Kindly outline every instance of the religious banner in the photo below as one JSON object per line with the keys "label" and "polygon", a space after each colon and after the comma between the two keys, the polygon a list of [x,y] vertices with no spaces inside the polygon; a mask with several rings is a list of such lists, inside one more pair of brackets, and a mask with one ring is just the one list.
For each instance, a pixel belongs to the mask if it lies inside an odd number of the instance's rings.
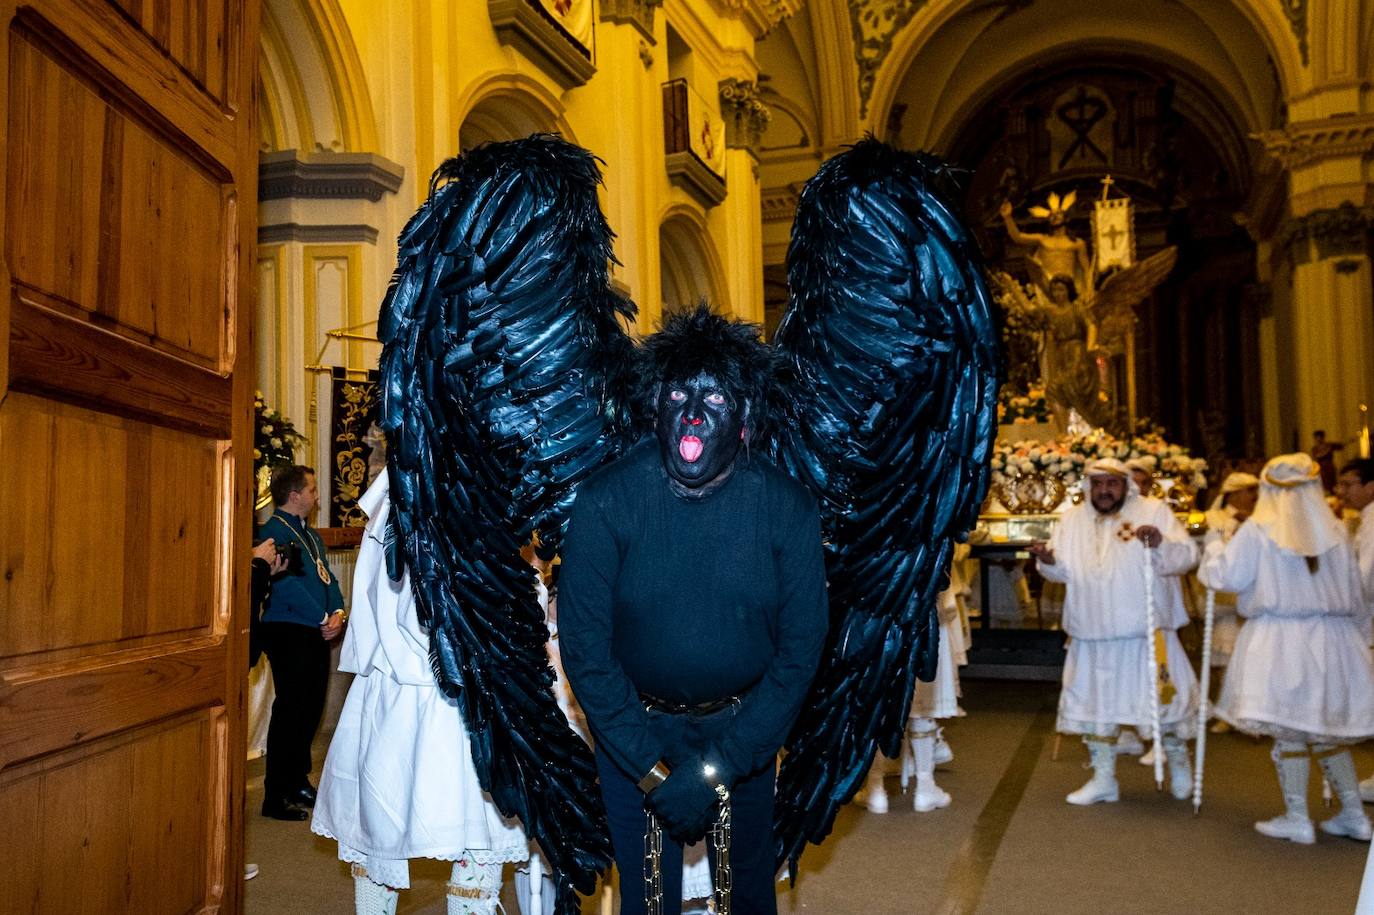
{"label": "religious banner", "polygon": [[705,97],[688,85],[689,138],[689,149],[716,175],[725,177],[725,122]]}
{"label": "religious banner", "polygon": [[1092,222],[1093,234],[1093,249],[1096,256],[1095,270],[1099,275],[1111,268],[1125,268],[1134,265],[1135,244],[1133,234],[1132,209],[1130,199],[1124,197],[1112,199],[1102,199],[1095,202]]}
{"label": "religious banner", "polygon": [[592,0],[534,0],[541,9],[590,55],[593,45],[593,31],[594,21]]}
{"label": "religious banner", "polygon": [[349,379],[344,368],[334,367],[332,375],[332,412],[330,428],[330,461],[331,477],[329,515],[329,527],[364,527],[368,519],[356,503],[385,465],[385,443],[377,426],[379,403],[379,389],[376,371],[370,372],[365,380]]}

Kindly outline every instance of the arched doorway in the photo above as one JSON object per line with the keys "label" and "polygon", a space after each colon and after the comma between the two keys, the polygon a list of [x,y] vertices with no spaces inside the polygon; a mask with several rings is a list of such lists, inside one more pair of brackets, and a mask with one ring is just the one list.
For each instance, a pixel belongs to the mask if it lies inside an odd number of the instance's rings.
{"label": "arched doorway", "polygon": [[486,142],[516,139],[540,132],[555,132],[572,143],[576,140],[562,113],[562,104],[547,88],[533,79],[516,74],[500,73],[477,81],[472,94],[460,110],[466,110],[460,120],[459,146],[464,151]]}
{"label": "arched doorway", "polygon": [[660,282],[663,313],[675,311],[704,299],[717,308],[729,309],[724,293],[723,270],[706,230],[704,219],[696,212],[686,208],[677,208],[660,225]]}
{"label": "arched doorway", "polygon": [[1039,220],[1027,217],[1027,206],[1044,203],[1049,194],[1076,191],[1079,202],[1070,216],[1070,231],[1080,239],[1090,236],[1091,203],[1109,186],[1112,196],[1130,195],[1135,211],[1135,242],[1138,261],[1172,244],[1179,260],[1168,278],[1138,307],[1133,349],[1111,367],[1119,390],[1133,389],[1134,416],[1165,426],[1171,437],[1212,458],[1258,455],[1263,446],[1258,332],[1263,300],[1256,271],[1256,245],[1234,215],[1244,209],[1254,181],[1252,155],[1240,115],[1205,77],[1145,55],[1090,53],[1081,50],[1038,57],[990,88],[953,134],[946,155],[971,172],[964,204],[992,266],[1026,277],[1025,249],[1012,245],[997,210],[1004,200],[1012,202],[1024,231],[1049,231]]}

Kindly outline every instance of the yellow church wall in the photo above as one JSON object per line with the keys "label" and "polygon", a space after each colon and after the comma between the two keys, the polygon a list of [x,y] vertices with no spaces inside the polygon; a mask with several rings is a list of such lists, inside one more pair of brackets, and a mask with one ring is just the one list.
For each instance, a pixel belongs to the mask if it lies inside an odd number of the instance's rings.
{"label": "yellow church wall", "polygon": [[[1100,0],[1033,5],[995,23],[999,11],[967,0],[929,0],[894,37],[862,116],[850,12],[841,0],[797,4],[792,0],[667,0],[654,8],[651,37],[628,22],[595,21],[595,71],[584,85],[567,88],[541,63],[499,39],[484,0],[267,0],[260,102],[265,149],[332,149],[374,153],[405,169],[399,190],[372,202],[292,201],[292,219],[364,223],[376,231],[375,241],[358,240],[348,281],[357,305],[338,314],[374,318],[394,262],[394,238],[427,191],[429,174],[464,139],[538,127],[559,130],[604,159],[603,205],[616,235],[613,281],[641,306],[640,331],[658,320],[666,285],[708,292],[737,314],[762,319],[762,266],[783,262],[796,193],[823,160],[870,129],[884,136],[893,104],[906,104],[899,140],[940,150],[980,102],[1049,57],[1104,44],[1159,57],[1216,100],[1225,116],[1283,160],[1283,213],[1250,226],[1261,246],[1261,274],[1271,275],[1271,307],[1259,326],[1266,447],[1287,446],[1294,429],[1306,436],[1315,422],[1341,431],[1359,397],[1374,401],[1374,386],[1361,367],[1374,364],[1368,256],[1308,257],[1288,269],[1268,264],[1290,259],[1279,237],[1284,223],[1349,203],[1369,205],[1374,129],[1333,141],[1300,136],[1304,125],[1372,123],[1374,4],[1352,0],[1308,4],[1306,64],[1280,4],[1256,0],[1187,5]],[[785,115],[793,146],[770,151],[768,135],[754,150],[731,148],[725,154],[726,199],[710,207],[670,179],[664,163],[662,84],[680,74],[718,116],[721,79],[758,80],[760,68],[771,74],[761,97]],[[259,358],[260,375],[278,389],[290,415],[307,408],[312,386],[299,356],[323,333],[323,308],[314,327],[290,326],[305,319],[306,242],[286,242],[259,253],[260,290],[273,290],[272,355]],[[1332,326],[1345,327],[1331,360],[1352,382],[1337,386],[1315,360],[1336,342]],[[375,361],[375,347],[340,347],[336,362],[358,370]],[[692,51],[670,67],[669,28]],[[1231,157],[1259,156],[1259,143],[1248,140]],[[1314,155],[1276,151],[1286,143],[1318,148]],[[1286,104],[1288,122],[1278,129],[1277,112]],[[1322,384],[1299,381],[1311,369]]]}
{"label": "yellow church wall", "polygon": [[[762,237],[756,160],[745,148],[725,152],[726,199],[710,207],[669,179],[664,155],[662,85],[669,79],[668,28],[692,49],[683,75],[718,118],[720,81],[758,79],[755,45],[771,14],[796,9],[796,0],[670,0],[654,8],[652,42],[630,22],[595,21],[594,72],[584,85],[568,87],[543,62],[500,40],[485,0],[266,0],[259,107],[264,151],[373,153],[403,170],[400,187],[376,200],[293,197],[263,201],[260,221],[278,238],[285,227],[304,226],[299,234],[260,246],[257,360],[260,389],[313,439],[304,461],[327,464],[328,376],[311,368],[322,349],[320,364],[360,372],[375,367],[379,346],[355,340],[329,340],[326,331],[374,321],[395,261],[395,237],[428,191],[429,176],[443,159],[459,152],[463,142],[520,135],[537,129],[558,131],[605,160],[602,203],[616,236],[613,281],[640,305],[639,331],[649,331],[661,317],[664,260],[675,268],[677,287],[708,295],[735,313],[762,320]],[[356,230],[364,235],[337,243],[331,238]],[[685,250],[664,251],[664,236]]]}

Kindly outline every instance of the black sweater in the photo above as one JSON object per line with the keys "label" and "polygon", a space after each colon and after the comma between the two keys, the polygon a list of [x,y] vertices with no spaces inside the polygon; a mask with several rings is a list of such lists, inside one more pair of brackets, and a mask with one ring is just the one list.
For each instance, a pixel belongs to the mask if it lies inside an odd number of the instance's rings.
{"label": "black sweater", "polygon": [[669,701],[693,704],[743,694],[742,705],[710,752],[737,778],[771,763],[791,727],[815,671],[828,623],[823,559],[816,502],[801,485],[758,457],[738,466],[721,489],[700,500],[687,500],[672,493],[654,440],[648,439],[580,486],[564,550],[557,604],[562,658],[570,682],[601,750],[636,781],[660,759],[672,759],[685,749],[664,745],[637,695],[641,692]]}

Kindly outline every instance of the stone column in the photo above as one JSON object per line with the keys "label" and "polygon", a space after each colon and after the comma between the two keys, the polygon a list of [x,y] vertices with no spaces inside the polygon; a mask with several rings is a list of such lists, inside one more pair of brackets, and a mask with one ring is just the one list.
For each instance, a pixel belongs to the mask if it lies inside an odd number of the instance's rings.
{"label": "stone column", "polygon": [[730,300],[738,317],[764,324],[762,217],[758,159],[758,147],[771,116],[769,109],[761,100],[755,82],[729,78],[719,82],[721,111],[726,127],[728,194],[723,204],[730,230],[726,259],[727,282]]}
{"label": "stone column", "polygon": [[1360,432],[1360,403],[1374,405],[1374,291],[1371,287],[1370,231],[1374,224],[1374,211],[1367,188],[1367,159],[1374,150],[1374,114],[1300,121],[1262,136],[1265,146],[1286,168],[1289,186],[1288,214],[1274,234],[1271,257],[1274,262],[1272,352],[1279,365],[1266,372],[1266,419],[1276,414],[1281,428],[1267,430],[1270,449],[1307,448],[1314,430],[1325,429],[1329,440],[1349,440]]}

